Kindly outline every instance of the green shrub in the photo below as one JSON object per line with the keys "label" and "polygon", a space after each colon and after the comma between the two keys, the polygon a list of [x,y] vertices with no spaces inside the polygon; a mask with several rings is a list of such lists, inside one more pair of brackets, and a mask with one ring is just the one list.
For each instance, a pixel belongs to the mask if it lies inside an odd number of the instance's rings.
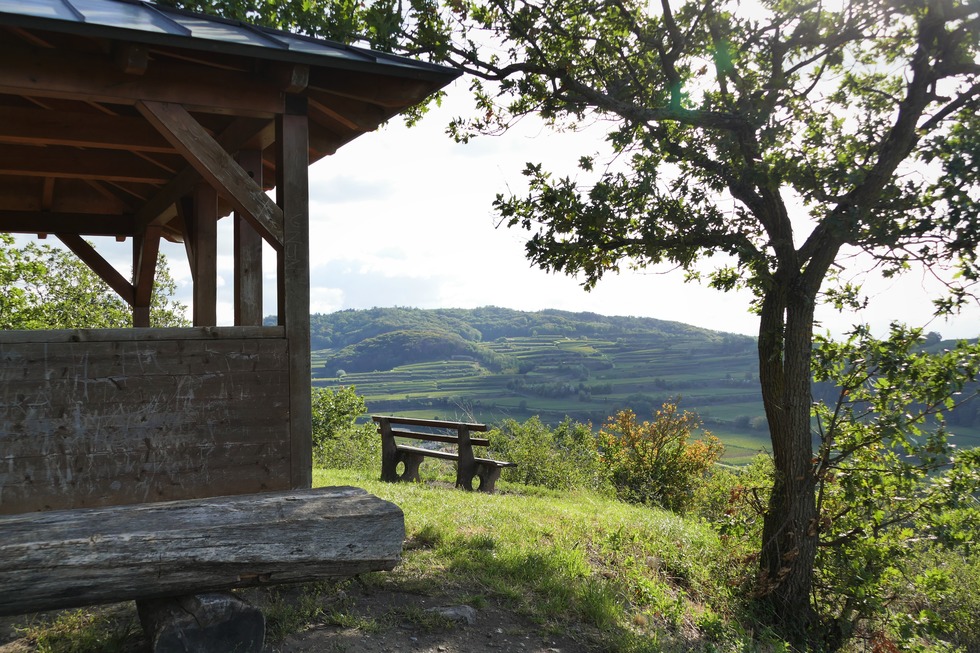
{"label": "green shrub", "polygon": [[373,424],[359,424],[355,421],[367,411],[363,398],[357,395],[354,386],[334,390],[313,387],[312,392],[312,425],[314,461],[317,466],[336,469],[380,470],[381,442]]}
{"label": "green shrub", "polygon": [[568,417],[553,430],[543,424],[536,415],[523,423],[510,419],[489,432],[491,454],[502,459],[517,463],[517,467],[504,470],[502,478],[509,481],[561,490],[584,489],[603,491],[610,488],[596,438],[590,425],[572,421]]}
{"label": "green shrub", "polygon": [[700,428],[699,418],[688,411],[679,414],[675,403],[665,403],[652,422],[637,422],[635,414],[629,410],[621,411],[604,426],[599,435],[605,461],[615,490],[621,499],[634,503],[658,505],[676,511],[684,510],[692,500],[695,490],[721,456],[725,449],[718,439],[705,432],[703,439],[688,442],[692,432]]}

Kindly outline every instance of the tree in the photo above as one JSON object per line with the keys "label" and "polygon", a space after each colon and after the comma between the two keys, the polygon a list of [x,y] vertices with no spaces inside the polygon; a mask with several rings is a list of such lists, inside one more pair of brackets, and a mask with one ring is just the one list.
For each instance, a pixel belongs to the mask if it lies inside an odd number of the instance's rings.
{"label": "tree", "polygon": [[344,469],[371,469],[380,468],[381,454],[381,441],[372,423],[358,424],[356,420],[367,411],[363,397],[357,395],[354,385],[335,389],[312,387],[312,431],[314,455],[318,464],[331,468]]}
{"label": "tree", "polygon": [[[411,0],[397,20],[374,20],[366,36],[371,43],[451,63],[472,74],[477,117],[453,122],[452,131],[462,141],[478,133],[499,133],[525,116],[536,114],[559,128],[574,129],[586,124],[606,125],[613,158],[603,161],[584,151],[576,178],[555,176],[538,164],[527,164],[528,194],[497,197],[496,208],[504,223],[531,231],[526,254],[539,267],[582,277],[587,288],[624,267],[671,264],[723,291],[745,286],[756,295],[760,380],[777,470],[766,517],[758,578],[775,625],[798,641],[813,630],[817,618],[810,603],[819,526],[816,501],[817,473],[811,429],[811,363],[815,305],[822,297],[842,308],[868,301],[840,274],[842,258],[862,252],[886,275],[898,274],[918,262],[934,272],[950,264],[958,284],[937,301],[937,310],[951,310],[971,299],[967,288],[978,280],[980,141],[980,5],[970,0],[849,0],[829,4],[799,0],[764,0],[752,6],[723,0],[661,0],[659,7],[636,0],[447,0]],[[296,19],[301,30],[316,31],[329,24],[354,24],[370,12],[399,11],[404,5],[387,1],[356,5],[351,22],[337,21],[347,2]],[[724,263],[705,274],[702,262],[717,255]],[[383,34],[402,24],[402,42]]]}
{"label": "tree", "polygon": [[937,301],[937,310],[951,310],[971,299],[968,286],[978,280],[980,160],[980,5],[954,0],[899,2],[848,0],[831,5],[799,0],[766,0],[752,10],[721,0],[662,1],[658,11],[632,0],[460,1],[415,14],[414,45],[471,73],[479,110],[475,119],[453,123],[456,138],[501,131],[526,115],[536,114],[564,129],[596,121],[606,124],[614,158],[600,163],[590,152],[580,158],[577,178],[555,176],[538,164],[527,164],[528,194],[497,198],[495,206],[505,224],[528,230],[527,255],[538,267],[580,276],[590,289],[608,272],[667,263],[685,269],[690,278],[701,277],[703,259],[724,254],[724,262],[705,277],[717,289],[749,288],[756,296],[760,379],[777,471],[765,519],[758,582],[775,625],[797,642],[817,627],[811,601],[816,550],[821,527],[816,505],[817,470],[811,428],[811,361],[815,306],[822,296],[842,308],[867,301],[839,273],[842,257],[863,252],[888,276],[919,263],[936,272],[951,266],[959,283]]}
{"label": "tree", "polygon": [[[0,328],[5,329],[119,328],[132,326],[132,312],[129,306],[86,265],[69,252],[53,246],[30,243],[22,248],[16,247],[13,238],[5,233],[0,236]],[[186,326],[188,321],[184,314],[185,307],[172,298],[177,285],[170,275],[165,256],[160,253],[156,265],[156,275],[151,301],[151,325],[155,327]]]}

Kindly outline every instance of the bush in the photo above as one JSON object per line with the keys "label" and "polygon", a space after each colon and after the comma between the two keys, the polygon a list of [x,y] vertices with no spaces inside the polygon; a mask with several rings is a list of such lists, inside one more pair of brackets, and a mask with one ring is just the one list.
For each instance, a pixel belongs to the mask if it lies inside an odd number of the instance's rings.
{"label": "bush", "polygon": [[629,410],[621,411],[604,426],[599,435],[604,460],[617,495],[623,500],[635,503],[658,505],[674,511],[682,511],[688,506],[696,488],[723,453],[724,448],[718,439],[705,432],[703,439],[688,442],[691,433],[701,427],[697,415],[686,411],[679,414],[675,404],[668,402],[657,412],[655,421],[638,423],[635,414]]}
{"label": "bush", "polygon": [[535,416],[522,423],[509,419],[488,433],[492,455],[519,464],[516,468],[505,469],[501,478],[509,481],[561,490],[586,489],[601,491],[609,489],[609,484],[596,439],[590,425],[572,421],[568,417],[552,431]]}
{"label": "bush", "polygon": [[354,386],[335,389],[312,388],[312,414],[313,454],[315,464],[323,468],[374,470],[380,470],[381,442],[373,424],[359,424],[355,421],[367,412],[363,398],[357,395]]}

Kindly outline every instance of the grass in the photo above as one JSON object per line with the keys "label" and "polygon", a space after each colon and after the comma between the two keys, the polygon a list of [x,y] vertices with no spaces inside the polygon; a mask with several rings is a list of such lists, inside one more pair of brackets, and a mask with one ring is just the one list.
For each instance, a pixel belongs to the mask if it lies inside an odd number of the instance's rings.
{"label": "grass", "polygon": [[[735,588],[741,572],[734,555],[709,527],[665,511],[634,506],[585,492],[562,493],[501,482],[495,496],[458,491],[448,483],[400,484],[380,483],[374,471],[315,470],[314,485],[356,485],[401,507],[405,515],[407,537],[402,562],[391,572],[369,574],[357,580],[379,590],[446,595],[479,609],[490,602],[516,613],[545,632],[573,634],[595,649],[618,653],[653,651],[746,651],[757,647],[739,625],[740,604]],[[246,592],[261,592],[259,603],[266,614],[270,642],[319,622],[371,634],[406,620],[424,630],[446,628],[437,615],[395,606],[380,621],[356,615],[340,590],[348,580]],[[139,635],[133,611],[120,617],[117,607],[66,611],[52,621],[30,622],[21,631],[41,653],[129,652]]]}
{"label": "grass", "polygon": [[744,650],[751,643],[739,625],[740,603],[734,590],[742,570],[711,528],[665,511],[630,505],[588,493],[562,493],[501,483],[502,491],[494,495],[462,492],[440,484],[386,484],[363,472],[316,470],[315,485],[357,485],[400,506],[405,514],[407,539],[402,563],[393,572],[371,575],[370,582],[424,594],[436,588],[498,601],[548,630],[583,632],[596,647],[613,652],[677,650]]}

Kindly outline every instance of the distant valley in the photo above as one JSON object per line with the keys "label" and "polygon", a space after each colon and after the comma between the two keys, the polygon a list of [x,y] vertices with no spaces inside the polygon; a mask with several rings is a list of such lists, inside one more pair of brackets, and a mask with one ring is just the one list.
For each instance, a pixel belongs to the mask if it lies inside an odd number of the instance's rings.
{"label": "distant valley", "polygon": [[314,385],[325,387],[353,385],[366,400],[370,412],[437,418],[470,418],[494,424],[508,417],[522,421],[534,415],[551,424],[568,417],[598,426],[618,410],[629,407],[642,419],[650,419],[664,402],[677,398],[681,407],[699,413],[707,428],[726,442],[729,458],[748,457],[769,446],[758,380],[755,339],[651,318],[615,317],[552,310],[525,312],[493,307],[474,309],[436,309],[386,308],[344,311],[311,317]]}
{"label": "distant valley", "polygon": [[[617,411],[629,407],[642,419],[652,419],[662,403],[676,398],[681,408],[699,413],[706,428],[725,442],[727,461],[741,463],[770,445],[760,392],[755,338],[648,318],[607,316],[551,310],[525,312],[496,307],[472,309],[381,308],[343,311],[310,317],[314,385],[324,387],[355,386],[371,413],[447,419],[473,419],[493,424],[509,417],[521,421],[535,415],[552,425],[567,417],[598,426]],[[964,411],[959,417],[964,446],[980,445],[980,413]]]}

